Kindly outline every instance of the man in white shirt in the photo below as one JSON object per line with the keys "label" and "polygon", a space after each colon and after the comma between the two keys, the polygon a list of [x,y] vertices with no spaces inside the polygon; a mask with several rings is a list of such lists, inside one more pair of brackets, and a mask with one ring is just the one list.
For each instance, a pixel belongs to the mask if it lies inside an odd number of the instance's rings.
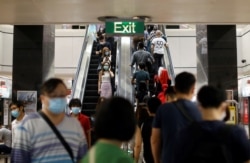
{"label": "man in white shirt", "polygon": [[152,40],[151,47],[151,51],[153,54],[155,61],[155,72],[158,72],[158,68],[162,66],[162,65],[161,61],[164,54],[164,47],[168,47],[168,45],[166,41],[162,38],[162,32],[159,30],[157,30],[156,33],[156,37]]}
{"label": "man in white shirt", "polygon": [[11,113],[12,117],[16,118],[12,121],[11,127],[12,133],[12,140],[14,143],[15,137],[15,131],[17,127],[22,121],[26,116],[24,109],[24,105],[23,102],[19,101],[15,101],[11,102],[9,106]]}

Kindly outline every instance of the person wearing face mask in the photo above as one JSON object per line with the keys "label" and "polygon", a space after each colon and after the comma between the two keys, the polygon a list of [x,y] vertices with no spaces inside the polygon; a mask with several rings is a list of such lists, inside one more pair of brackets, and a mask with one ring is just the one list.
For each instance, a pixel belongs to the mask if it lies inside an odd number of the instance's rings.
{"label": "person wearing face mask", "polygon": [[104,62],[102,68],[103,69],[99,72],[98,89],[98,93],[99,93],[101,98],[108,98],[112,97],[113,92],[112,91],[112,86],[111,81],[114,76],[113,72],[110,69],[110,63],[108,62]]}
{"label": "person wearing face mask", "polygon": [[82,105],[80,100],[76,98],[72,99],[71,99],[69,103],[69,107],[71,111],[71,116],[77,119],[80,123],[85,133],[86,138],[87,138],[88,145],[90,148],[91,144],[91,128],[90,121],[89,117],[81,113],[81,111]]}
{"label": "person wearing face mask", "polygon": [[[201,111],[203,121],[198,122],[194,122],[189,126],[181,131],[177,139],[175,147],[176,147],[175,152],[174,163],[193,162],[217,162],[246,163],[250,163],[250,145],[248,140],[247,135],[244,129],[238,126],[228,125],[223,122],[223,119],[228,105],[226,101],[226,94],[225,90],[209,85],[204,85],[199,91],[197,96],[198,102],[199,107]],[[231,161],[222,161],[223,158]],[[220,148],[224,149],[221,152]],[[214,150],[208,150],[209,149],[216,149]],[[203,149],[207,151],[205,153]]]}
{"label": "person wearing face mask", "polygon": [[16,118],[12,121],[11,127],[12,133],[12,145],[13,147],[13,142],[15,139],[15,131],[17,127],[22,121],[26,116],[24,109],[24,104],[20,101],[14,101],[10,103],[9,106],[11,113],[12,117]]}
{"label": "person wearing face mask", "polygon": [[[42,104],[42,108],[40,112],[32,113],[27,116],[17,128],[15,138],[13,145],[11,156],[11,162],[19,163],[38,162],[44,162],[49,163],[62,162],[67,163],[78,162],[86,154],[88,147],[85,135],[80,124],[77,119],[66,115],[65,110],[66,110],[67,102],[66,97],[68,93],[67,87],[61,79],[51,78],[43,83],[40,93],[40,97]],[[59,134],[56,134],[56,130],[57,130]],[[51,123],[49,126],[49,120]],[[61,135],[61,137],[57,135]]]}
{"label": "person wearing face mask", "polygon": [[111,65],[112,59],[111,52],[109,48],[108,47],[104,47],[102,51],[102,56],[103,60],[101,64],[103,64],[105,62],[109,62]]}

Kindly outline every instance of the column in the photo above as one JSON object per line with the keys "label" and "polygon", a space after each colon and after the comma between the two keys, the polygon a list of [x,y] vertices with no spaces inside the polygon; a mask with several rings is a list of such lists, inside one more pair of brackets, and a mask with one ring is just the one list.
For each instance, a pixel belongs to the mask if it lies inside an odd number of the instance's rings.
{"label": "column", "polygon": [[55,35],[55,27],[52,25],[16,25],[14,26],[13,61],[13,72],[12,95],[12,99],[15,100],[17,99],[17,90],[33,90],[37,91],[38,98],[39,96],[40,87],[43,82],[50,77],[54,76],[54,57]]}
{"label": "column", "polygon": [[238,82],[237,75],[238,77],[237,70],[237,54],[236,31],[236,25],[197,25],[197,32],[196,30],[197,36],[197,77],[199,85],[202,85],[207,83],[214,85],[219,85],[226,89],[234,90],[235,99],[237,99]]}

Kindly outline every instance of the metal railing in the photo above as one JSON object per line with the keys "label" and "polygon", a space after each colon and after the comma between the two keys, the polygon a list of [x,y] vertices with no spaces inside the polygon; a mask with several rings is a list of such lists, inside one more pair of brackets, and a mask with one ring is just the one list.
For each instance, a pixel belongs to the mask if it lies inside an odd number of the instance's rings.
{"label": "metal railing", "polygon": [[[164,56],[162,61],[165,68],[167,69],[172,80],[172,84],[174,84],[175,75],[174,70],[174,69],[173,65],[170,51],[169,47],[165,48],[164,49]],[[165,37],[166,35],[165,29],[163,24],[160,29],[162,32]],[[166,54],[168,55],[165,55]]]}
{"label": "metal railing", "polygon": [[75,74],[72,90],[72,98],[78,98],[82,100],[83,99],[86,85],[87,75],[89,67],[90,59],[92,51],[94,40],[95,42],[95,38],[96,26],[94,25],[88,25],[86,32],[85,37],[83,44],[81,53],[78,64],[76,75]]}
{"label": "metal railing", "polygon": [[118,62],[117,60],[118,70],[118,77],[117,94],[118,96],[122,96],[127,99],[132,103],[134,102],[133,99],[133,87],[131,83],[131,67],[129,66],[131,61],[130,59],[131,53],[131,44],[130,37],[122,37],[118,39],[117,46],[117,54]]}

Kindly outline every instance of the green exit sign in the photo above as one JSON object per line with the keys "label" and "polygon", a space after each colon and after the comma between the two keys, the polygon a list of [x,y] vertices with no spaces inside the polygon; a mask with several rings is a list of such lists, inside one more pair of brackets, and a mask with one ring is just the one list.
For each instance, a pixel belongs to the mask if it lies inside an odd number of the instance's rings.
{"label": "green exit sign", "polygon": [[144,34],[144,21],[140,19],[127,20],[123,20],[115,19],[116,20],[110,19],[112,20],[107,20],[106,23],[105,31],[107,35],[125,36],[142,35]]}

